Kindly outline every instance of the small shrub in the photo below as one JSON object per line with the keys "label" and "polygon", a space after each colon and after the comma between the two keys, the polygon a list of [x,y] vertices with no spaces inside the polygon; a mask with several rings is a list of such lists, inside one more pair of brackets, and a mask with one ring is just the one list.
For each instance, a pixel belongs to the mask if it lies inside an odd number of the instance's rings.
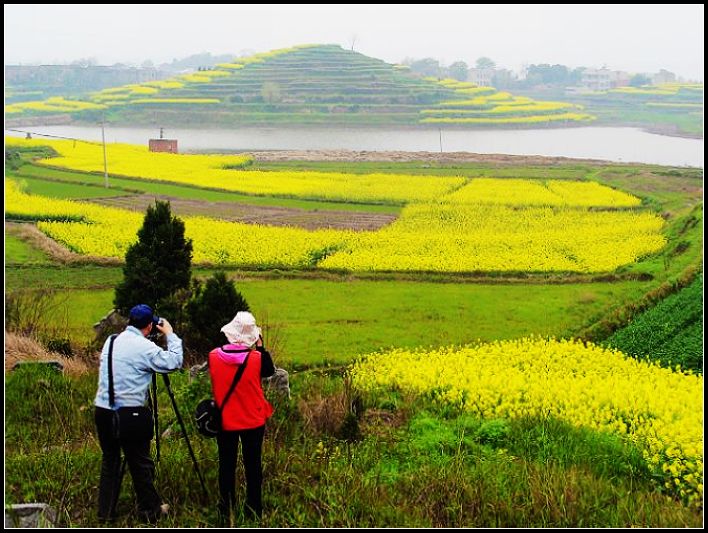
{"label": "small shrub", "polygon": [[344,415],[344,419],[337,433],[337,438],[350,442],[361,440],[362,434],[359,425],[359,420],[356,414],[352,410]]}
{"label": "small shrub", "polygon": [[503,419],[494,419],[482,423],[476,433],[476,440],[483,444],[488,444],[497,447],[502,445],[509,435],[511,430],[508,422]]}
{"label": "small shrub", "polygon": [[250,311],[250,307],[245,299],[237,289],[234,282],[226,276],[225,272],[216,272],[213,276],[207,279],[205,283],[195,280],[192,286],[192,295],[186,305],[186,327],[185,336],[188,340],[189,349],[206,353],[215,347],[226,343],[225,335],[221,331],[221,327],[233,319],[237,312],[244,311]]}
{"label": "small shrub", "polygon": [[48,338],[44,344],[48,350],[54,352],[59,353],[68,357],[73,356],[73,352],[71,342],[69,338]]}

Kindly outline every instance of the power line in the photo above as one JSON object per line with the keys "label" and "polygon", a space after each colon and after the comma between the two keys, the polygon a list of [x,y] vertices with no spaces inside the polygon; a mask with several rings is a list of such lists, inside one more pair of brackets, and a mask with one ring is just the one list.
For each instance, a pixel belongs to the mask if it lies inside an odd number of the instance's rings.
{"label": "power line", "polygon": [[67,140],[71,140],[76,142],[80,142],[97,145],[103,145],[99,142],[89,141],[83,139],[61,136],[31,131],[7,128],[3,131],[8,131],[40,136],[59,139]]}
{"label": "power line", "polygon": [[101,122],[102,141],[101,143],[75,138],[29,131],[10,128],[5,128],[5,131],[24,133],[28,135],[33,135],[65,140],[71,140],[75,142],[82,142],[88,144],[102,146],[103,148],[104,176],[104,184],[107,189],[109,186],[108,178],[107,161],[105,135],[105,121]]}
{"label": "power line", "polygon": [[[91,141],[83,139],[49,134],[25,130],[16,129],[10,128],[5,128],[4,131],[7,131],[23,133],[28,133],[34,135],[58,139],[84,143],[97,146],[103,146],[103,143],[98,141]],[[142,153],[142,151],[139,146],[128,144],[123,144],[122,147],[123,150],[131,149]]]}

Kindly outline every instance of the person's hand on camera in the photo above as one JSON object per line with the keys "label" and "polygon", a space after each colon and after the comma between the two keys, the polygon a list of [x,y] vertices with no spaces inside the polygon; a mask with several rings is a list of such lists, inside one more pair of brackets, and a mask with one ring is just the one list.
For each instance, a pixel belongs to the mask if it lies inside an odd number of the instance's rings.
{"label": "person's hand on camera", "polygon": [[173,333],[173,328],[171,325],[165,318],[161,318],[159,323],[156,326],[158,330],[166,336]]}

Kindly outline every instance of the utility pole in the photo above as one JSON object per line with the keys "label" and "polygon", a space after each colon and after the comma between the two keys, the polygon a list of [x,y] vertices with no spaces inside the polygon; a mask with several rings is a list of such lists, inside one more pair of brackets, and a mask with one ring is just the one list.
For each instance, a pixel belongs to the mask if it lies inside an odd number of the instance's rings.
{"label": "utility pole", "polygon": [[443,129],[439,128],[439,136],[440,152],[443,153],[442,136],[442,130]]}
{"label": "utility pole", "polygon": [[105,138],[105,115],[104,115],[101,122],[102,132],[103,155],[104,163],[104,178],[105,188],[109,188],[107,165],[106,145]]}

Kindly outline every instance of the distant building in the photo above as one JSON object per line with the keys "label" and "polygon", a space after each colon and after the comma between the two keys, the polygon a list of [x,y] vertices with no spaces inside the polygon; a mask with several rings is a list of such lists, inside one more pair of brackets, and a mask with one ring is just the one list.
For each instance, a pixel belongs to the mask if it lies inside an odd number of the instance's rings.
{"label": "distant building", "polygon": [[650,76],[651,78],[652,84],[657,85],[665,84],[670,83],[676,83],[676,75],[673,73],[662,68],[659,72]]}
{"label": "distant building", "polygon": [[164,139],[164,128],[160,127],[160,135],[159,139],[149,139],[149,151],[155,152],[178,153],[177,143],[177,139]]}
{"label": "distant building", "polygon": [[516,77],[512,71],[508,69],[494,69],[491,86],[499,89],[511,87],[516,78]]}
{"label": "distant building", "polygon": [[493,79],[495,75],[495,69],[491,68],[469,68],[467,76],[467,81],[475,84],[481,86],[492,86]]}
{"label": "distant building", "polygon": [[594,69],[588,68],[583,70],[581,76],[581,87],[586,90],[597,91],[602,91],[610,89],[629,85],[630,77],[629,73],[622,71],[614,71],[604,67],[600,69]]}
{"label": "distant building", "polygon": [[149,151],[155,152],[178,153],[177,140],[175,139],[164,139],[164,129],[160,127],[160,139],[149,139]]}
{"label": "distant building", "polygon": [[611,72],[608,68],[594,69],[584,69],[581,75],[581,86],[585,89],[595,91],[607,90],[612,88],[611,81]]}
{"label": "distant building", "polygon": [[178,153],[178,147],[176,139],[149,139],[149,151],[153,152],[157,152]]}

